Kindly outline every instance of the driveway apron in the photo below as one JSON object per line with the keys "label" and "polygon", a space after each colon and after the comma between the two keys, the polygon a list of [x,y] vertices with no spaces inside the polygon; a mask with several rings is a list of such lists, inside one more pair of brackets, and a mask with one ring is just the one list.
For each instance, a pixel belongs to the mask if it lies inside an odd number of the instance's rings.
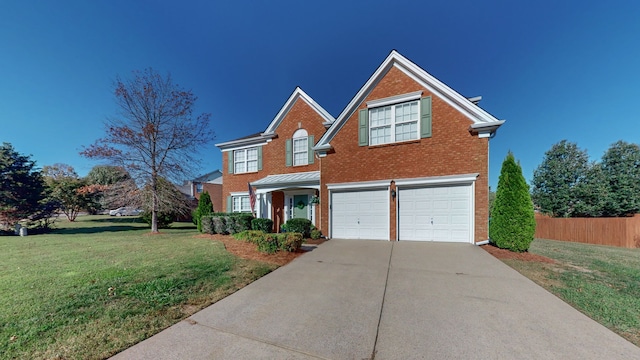
{"label": "driveway apron", "polygon": [[226,298],[156,335],[116,355],[113,359],[492,359],[640,359],[640,349],[582,314],[496,259],[477,246],[465,244],[347,240],[329,241]]}

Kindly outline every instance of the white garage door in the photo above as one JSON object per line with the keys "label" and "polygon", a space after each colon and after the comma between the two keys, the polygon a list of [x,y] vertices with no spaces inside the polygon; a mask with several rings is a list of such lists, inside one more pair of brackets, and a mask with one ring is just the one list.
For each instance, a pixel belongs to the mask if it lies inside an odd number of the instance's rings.
{"label": "white garage door", "polygon": [[356,239],[389,240],[389,215],[388,190],[385,189],[381,190],[354,191],[340,192],[333,192],[331,198],[331,209],[332,237],[342,239]]}
{"label": "white garage door", "polygon": [[435,241],[452,242],[472,242],[472,232],[471,185],[461,185],[459,186],[425,187],[421,188],[399,188],[398,193],[399,221],[399,240]]}

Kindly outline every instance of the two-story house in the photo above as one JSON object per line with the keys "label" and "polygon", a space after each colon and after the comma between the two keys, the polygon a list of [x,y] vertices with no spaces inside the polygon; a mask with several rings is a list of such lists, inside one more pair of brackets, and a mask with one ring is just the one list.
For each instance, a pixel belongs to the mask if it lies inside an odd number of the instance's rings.
{"label": "two-story house", "polygon": [[307,217],[329,238],[436,241],[479,243],[488,240],[488,162],[489,140],[503,123],[476,105],[478,98],[469,99],[459,94],[395,51],[393,50],[347,105],[340,115],[335,119],[298,87],[264,132],[216,145],[223,151],[223,194],[227,199],[226,211],[250,211],[249,186],[256,192],[256,216],[274,219],[276,231],[289,218]]}

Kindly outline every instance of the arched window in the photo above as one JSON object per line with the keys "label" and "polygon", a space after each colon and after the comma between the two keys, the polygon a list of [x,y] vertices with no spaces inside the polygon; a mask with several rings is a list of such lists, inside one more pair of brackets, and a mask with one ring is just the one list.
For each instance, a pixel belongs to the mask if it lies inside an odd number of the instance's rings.
{"label": "arched window", "polygon": [[293,145],[293,166],[306,165],[309,163],[309,139],[307,131],[303,129],[298,129],[294,134],[292,139]]}

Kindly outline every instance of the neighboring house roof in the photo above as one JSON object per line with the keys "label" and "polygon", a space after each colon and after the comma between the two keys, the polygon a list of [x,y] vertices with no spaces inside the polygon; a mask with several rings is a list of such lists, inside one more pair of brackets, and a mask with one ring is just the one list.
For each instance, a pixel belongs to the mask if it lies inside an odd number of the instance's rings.
{"label": "neighboring house roof", "polygon": [[311,172],[304,172],[270,175],[251,183],[251,186],[258,188],[288,187],[310,185],[318,185],[320,180],[320,171],[313,171]]}
{"label": "neighboring house roof", "polygon": [[200,176],[192,180],[192,182],[197,183],[195,182],[204,183],[222,183],[222,172],[219,170],[215,170],[211,172]]}
{"label": "neighboring house roof", "polygon": [[316,150],[327,150],[331,148],[330,142],[379,82],[388,72],[391,68],[395,67],[404,73],[422,86],[430,91],[433,95],[437,96],[471,120],[470,130],[477,133],[482,137],[489,137],[505,120],[499,120],[469,100],[452,89],[400,54],[395,50],[393,50],[356,94],[322,137],[314,148]]}
{"label": "neighboring house roof", "polygon": [[324,121],[323,124],[327,127],[331,125],[335,120],[331,115],[299,87],[296,87],[293,92],[264,132],[254,134],[233,140],[217,144],[215,145],[223,151],[243,146],[256,145],[265,143],[276,136],[275,131],[282,121],[286,116],[298,99],[301,99],[307,103],[311,108],[319,114]]}

